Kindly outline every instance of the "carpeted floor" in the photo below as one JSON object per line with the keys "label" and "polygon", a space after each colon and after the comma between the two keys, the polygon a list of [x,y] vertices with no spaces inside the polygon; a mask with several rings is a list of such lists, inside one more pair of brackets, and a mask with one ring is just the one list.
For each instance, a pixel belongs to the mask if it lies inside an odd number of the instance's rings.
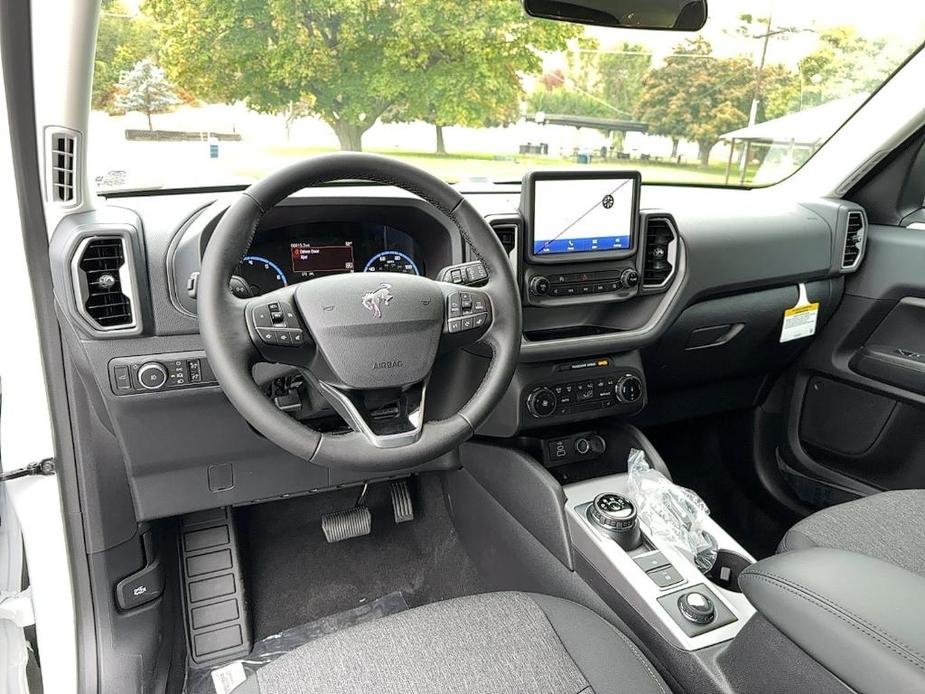
{"label": "carpeted floor", "polygon": [[459,543],[446,508],[438,474],[424,474],[411,481],[412,497],[415,503],[415,520],[401,525],[394,524],[388,484],[373,485],[369,490],[366,503],[374,516],[371,535],[328,545],[320,527],[321,514],[352,507],[360,491],[356,488],[253,506],[237,512],[238,527],[243,543],[246,588],[251,609],[255,640],[401,590],[410,607],[485,590],[474,566]]}

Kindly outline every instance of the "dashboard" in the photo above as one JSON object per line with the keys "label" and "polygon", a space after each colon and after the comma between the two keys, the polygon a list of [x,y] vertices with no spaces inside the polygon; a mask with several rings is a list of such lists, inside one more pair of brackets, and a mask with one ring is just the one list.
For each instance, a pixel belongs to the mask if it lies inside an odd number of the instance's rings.
{"label": "dashboard", "polygon": [[248,252],[234,272],[246,287],[248,296],[257,296],[285,286],[329,275],[358,272],[381,273],[400,273],[424,275],[427,268],[426,258],[418,243],[407,232],[386,224],[359,220],[303,223],[259,230]]}
{"label": "dashboard", "polygon": [[[789,363],[802,347],[800,342],[780,342],[781,316],[799,301],[798,285],[804,284],[808,301],[820,303],[822,326],[840,300],[844,275],[857,269],[864,246],[851,220],[864,222],[860,207],[831,200],[784,201],[764,192],[645,186],[611,173],[597,181],[537,179],[531,198],[530,187],[499,185],[465,195],[497,233],[519,281],[523,328],[519,365],[511,386],[478,435],[504,439],[539,431],[552,437],[578,432],[591,420],[616,416],[658,422],[747,405],[757,398],[767,369]],[[196,277],[212,232],[237,194],[201,194],[127,197],[107,207],[67,217],[54,233],[50,250],[56,297],[66,320],[64,334],[102,432],[115,441],[108,466],[132,486],[126,511],[143,520],[235,503],[355,482],[353,473],[334,473],[284,453],[247,426],[216,383],[198,331]],[[485,279],[477,254],[466,245],[456,225],[418,197],[389,187],[353,185],[302,191],[267,212],[236,272],[249,295],[342,272],[407,273],[476,286]],[[447,417],[461,409],[488,367],[488,355],[474,350],[453,350],[432,374],[427,419]],[[337,423],[323,400],[278,365],[256,364],[253,375],[277,405],[301,420]],[[80,278],[100,266],[120,282],[124,302],[94,304],[100,285]]]}

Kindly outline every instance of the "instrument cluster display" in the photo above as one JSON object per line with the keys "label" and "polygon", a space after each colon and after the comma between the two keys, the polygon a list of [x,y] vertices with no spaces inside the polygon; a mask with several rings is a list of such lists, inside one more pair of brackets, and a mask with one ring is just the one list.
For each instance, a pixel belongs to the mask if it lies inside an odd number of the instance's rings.
{"label": "instrument cluster display", "polygon": [[319,222],[259,230],[246,256],[234,271],[248,287],[252,296],[263,294],[287,285],[334,274],[354,272],[424,274],[424,269],[420,251],[414,239],[404,231],[387,225],[364,222]]}

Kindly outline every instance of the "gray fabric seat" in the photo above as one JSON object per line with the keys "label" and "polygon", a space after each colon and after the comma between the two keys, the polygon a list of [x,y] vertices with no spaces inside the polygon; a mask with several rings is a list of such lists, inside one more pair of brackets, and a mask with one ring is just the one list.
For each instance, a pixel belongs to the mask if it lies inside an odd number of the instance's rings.
{"label": "gray fabric seat", "polygon": [[646,658],[623,634],[590,610],[559,598],[521,593],[493,593],[460,598],[428,605],[340,631],[309,643],[265,666],[235,690],[235,694],[398,694],[661,694],[668,694],[670,690]]}
{"label": "gray fabric seat", "polygon": [[796,524],[782,539],[778,551],[782,552],[819,546],[851,551],[874,557],[925,576],[925,490],[901,490],[881,493],[821,510]]}

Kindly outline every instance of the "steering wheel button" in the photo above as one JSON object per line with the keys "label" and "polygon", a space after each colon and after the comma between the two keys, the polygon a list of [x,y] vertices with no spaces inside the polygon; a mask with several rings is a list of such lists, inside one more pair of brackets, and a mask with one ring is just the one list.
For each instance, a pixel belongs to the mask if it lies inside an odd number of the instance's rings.
{"label": "steering wheel button", "polygon": [[262,328],[257,331],[262,342],[268,345],[274,345],[278,344],[276,335],[276,331],[273,329]]}
{"label": "steering wheel button", "polygon": [[462,331],[462,319],[457,318],[449,320],[448,324],[448,328],[450,333],[457,333]]}
{"label": "steering wheel button", "polygon": [[469,330],[474,327],[473,318],[471,317],[464,317],[462,320],[462,330]]}
{"label": "steering wheel button", "polygon": [[272,320],[270,314],[269,308],[265,306],[259,306],[253,310],[253,319],[255,327],[260,328],[272,327]]}
{"label": "steering wheel button", "polygon": [[473,316],[473,327],[478,328],[483,327],[487,321],[487,316],[485,313],[481,313]]}
{"label": "steering wheel button", "polygon": [[461,314],[461,310],[460,299],[459,294],[453,293],[449,298],[449,315],[452,317],[457,317]]}
{"label": "steering wheel button", "polygon": [[284,314],[280,311],[271,311],[270,316],[271,320],[274,325],[281,325],[285,324],[285,319]]}
{"label": "steering wheel button", "polygon": [[288,330],[281,329],[275,331],[277,344],[281,346],[290,346],[292,343],[291,336]]}
{"label": "steering wheel button", "polygon": [[300,346],[304,344],[304,332],[299,329],[289,329],[288,334],[290,338],[290,342],[292,346]]}

